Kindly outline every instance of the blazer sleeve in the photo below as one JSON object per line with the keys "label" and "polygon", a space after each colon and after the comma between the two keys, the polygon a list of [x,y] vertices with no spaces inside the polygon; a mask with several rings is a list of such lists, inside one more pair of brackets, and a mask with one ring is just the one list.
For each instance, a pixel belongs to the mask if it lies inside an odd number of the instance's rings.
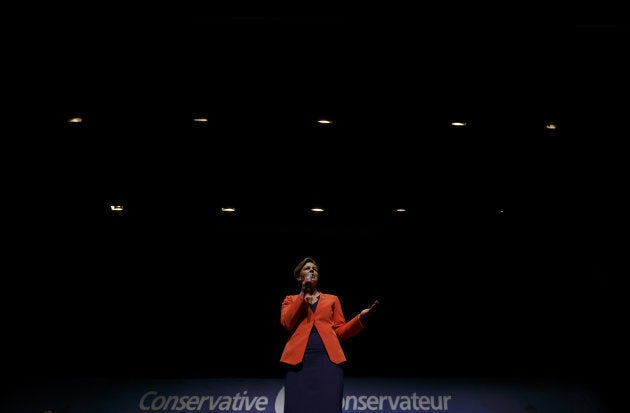
{"label": "blazer sleeve", "polygon": [[305,317],[308,303],[298,295],[291,295],[284,298],[281,308],[281,325],[286,329],[290,331],[294,330],[302,319]]}
{"label": "blazer sleeve", "polygon": [[337,296],[334,296],[333,311],[333,328],[336,334],[342,342],[356,335],[366,327],[360,321],[359,315],[353,317],[350,321],[346,322],[343,312],[340,300]]}

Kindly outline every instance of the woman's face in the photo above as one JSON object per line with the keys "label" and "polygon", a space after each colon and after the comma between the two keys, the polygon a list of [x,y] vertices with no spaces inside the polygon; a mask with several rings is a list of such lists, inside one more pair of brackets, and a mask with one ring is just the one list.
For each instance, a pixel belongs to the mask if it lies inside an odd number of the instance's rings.
{"label": "woman's face", "polygon": [[318,269],[316,264],[312,262],[307,262],[302,268],[300,272],[300,277],[299,281],[302,282],[308,274],[312,274],[312,284],[315,285],[317,284],[318,276]]}

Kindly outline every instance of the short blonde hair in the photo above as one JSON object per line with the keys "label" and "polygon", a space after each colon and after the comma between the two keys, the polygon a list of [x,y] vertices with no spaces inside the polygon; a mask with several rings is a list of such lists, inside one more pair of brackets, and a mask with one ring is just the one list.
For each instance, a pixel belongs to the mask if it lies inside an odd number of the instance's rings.
{"label": "short blonde hair", "polygon": [[300,261],[295,267],[293,271],[294,277],[294,278],[299,279],[302,268],[309,262],[314,264],[318,267],[317,263],[313,258],[309,257],[306,257]]}

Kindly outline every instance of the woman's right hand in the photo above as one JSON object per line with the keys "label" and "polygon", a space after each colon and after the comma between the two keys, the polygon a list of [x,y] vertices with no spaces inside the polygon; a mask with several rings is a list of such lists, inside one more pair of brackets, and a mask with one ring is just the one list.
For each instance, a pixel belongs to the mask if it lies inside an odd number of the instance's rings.
{"label": "woman's right hand", "polygon": [[301,286],[301,294],[308,294],[312,293],[312,281],[313,275],[309,273],[309,274],[306,275],[302,281]]}

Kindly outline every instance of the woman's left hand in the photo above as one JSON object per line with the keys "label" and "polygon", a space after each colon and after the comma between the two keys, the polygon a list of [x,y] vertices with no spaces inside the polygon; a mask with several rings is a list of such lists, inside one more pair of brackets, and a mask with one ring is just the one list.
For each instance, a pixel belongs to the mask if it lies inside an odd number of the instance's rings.
{"label": "woman's left hand", "polygon": [[362,320],[366,318],[372,314],[375,310],[379,303],[379,301],[377,300],[375,300],[372,305],[368,308],[365,309],[360,312],[360,319]]}

